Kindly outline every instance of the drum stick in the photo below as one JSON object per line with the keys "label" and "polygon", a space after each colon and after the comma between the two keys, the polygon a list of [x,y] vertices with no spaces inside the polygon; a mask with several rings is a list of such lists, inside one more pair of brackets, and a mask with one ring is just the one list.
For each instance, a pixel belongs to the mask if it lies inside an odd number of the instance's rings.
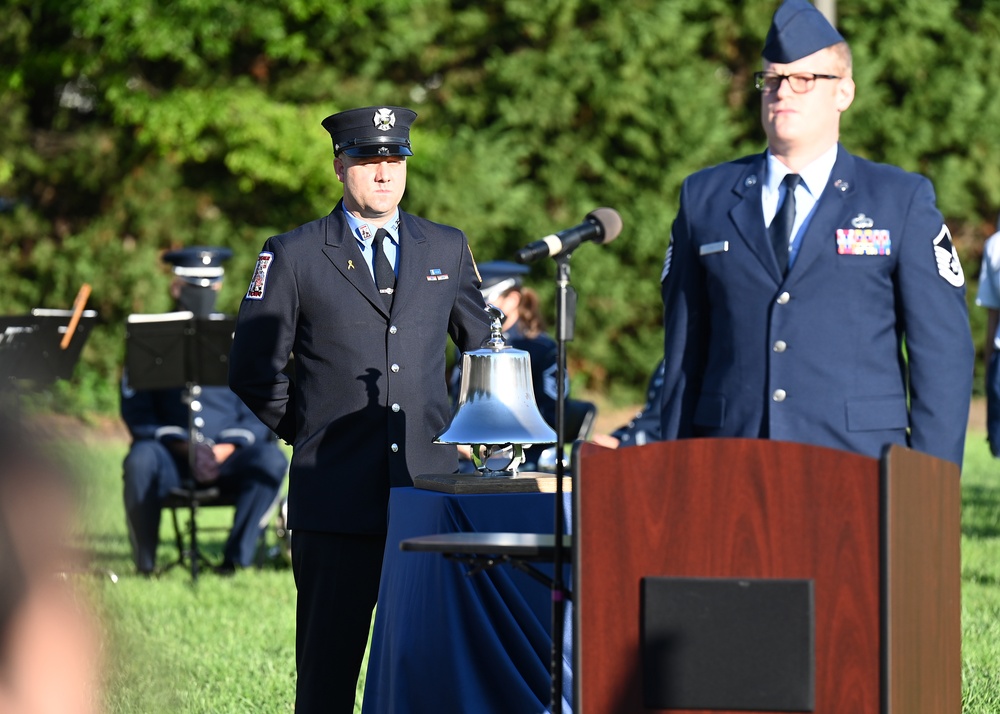
{"label": "drum stick", "polygon": [[60,348],[64,350],[68,348],[72,337],[76,329],[85,306],[91,291],[91,286],[85,282],[81,287],[75,299],[74,303],[73,312],[68,325],[67,330],[60,343]]}

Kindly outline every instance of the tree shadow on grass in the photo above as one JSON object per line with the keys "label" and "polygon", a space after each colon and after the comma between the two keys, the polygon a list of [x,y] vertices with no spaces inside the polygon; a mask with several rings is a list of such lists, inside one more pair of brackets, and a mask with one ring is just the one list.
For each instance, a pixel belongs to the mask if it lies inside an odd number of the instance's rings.
{"label": "tree shadow on grass", "polygon": [[972,539],[986,539],[1000,536],[1000,488],[996,487],[975,485],[970,485],[962,487],[962,502],[961,531],[963,536]]}

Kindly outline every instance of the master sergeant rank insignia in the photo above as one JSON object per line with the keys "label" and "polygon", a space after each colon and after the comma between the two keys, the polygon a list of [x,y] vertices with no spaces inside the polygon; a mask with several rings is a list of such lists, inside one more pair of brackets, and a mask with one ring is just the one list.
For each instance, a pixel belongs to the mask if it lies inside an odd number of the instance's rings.
{"label": "master sergeant rank insignia", "polygon": [[950,232],[946,225],[942,224],[940,232],[933,240],[934,252],[939,275],[954,287],[962,287],[965,282],[964,273],[955,247],[951,238]]}

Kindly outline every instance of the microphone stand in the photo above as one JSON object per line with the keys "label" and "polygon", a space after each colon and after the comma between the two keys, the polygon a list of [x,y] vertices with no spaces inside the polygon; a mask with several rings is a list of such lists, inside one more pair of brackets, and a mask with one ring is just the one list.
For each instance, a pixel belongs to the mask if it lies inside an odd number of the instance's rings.
{"label": "microphone stand", "polygon": [[563,695],[563,644],[566,601],[570,596],[563,582],[564,549],[562,536],[565,529],[563,494],[564,461],[563,456],[565,444],[564,430],[566,386],[566,342],[573,340],[575,318],[576,294],[570,283],[570,262],[571,250],[556,256],[557,274],[556,280],[557,292],[556,321],[557,361],[556,442],[556,463],[554,570],[551,588],[552,603],[551,699],[550,704],[551,714],[561,714]]}

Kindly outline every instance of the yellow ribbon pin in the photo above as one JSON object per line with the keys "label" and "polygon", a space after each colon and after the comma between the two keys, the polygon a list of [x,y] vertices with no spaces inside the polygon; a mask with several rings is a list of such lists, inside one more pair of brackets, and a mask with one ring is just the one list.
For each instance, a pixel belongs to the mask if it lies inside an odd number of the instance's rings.
{"label": "yellow ribbon pin", "polygon": [[355,269],[355,267],[353,263],[353,260],[349,260],[348,263],[348,269],[351,270]]}

